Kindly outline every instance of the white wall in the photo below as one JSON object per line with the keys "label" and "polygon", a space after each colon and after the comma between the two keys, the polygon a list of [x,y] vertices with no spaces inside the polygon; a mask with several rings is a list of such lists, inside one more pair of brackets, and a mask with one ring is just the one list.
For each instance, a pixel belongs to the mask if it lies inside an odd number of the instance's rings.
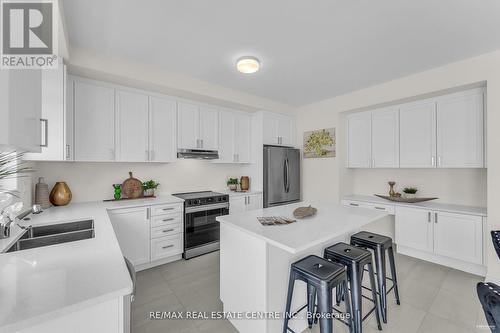
{"label": "white wall", "polygon": [[106,163],[62,162],[36,162],[34,167],[37,171],[33,176],[33,184],[40,177],[44,177],[50,188],[58,181],[66,181],[72,192],[73,196],[72,202],[92,201],[114,198],[112,184],[121,183],[128,177],[128,172],[132,170],[134,177],[144,181],[151,179],[160,182],[159,193],[169,194],[179,192],[207,190],[221,190],[226,188],[225,181],[228,177],[240,177],[244,175],[246,166],[227,164],[215,164],[207,161],[195,160],[180,160],[175,163],[165,164],[147,163]]}
{"label": "white wall", "polygon": [[[370,173],[360,172],[361,180],[356,181],[350,171],[344,168],[345,162],[345,137],[341,112],[365,108],[370,106],[408,99],[412,97],[469,85],[487,83],[487,137],[488,171],[486,177],[487,187],[488,229],[500,229],[500,193],[496,190],[500,185],[500,155],[498,151],[500,144],[500,132],[498,128],[500,121],[500,51],[497,51],[423,72],[303,107],[298,110],[298,134],[301,138],[304,131],[337,126],[337,147],[338,157],[329,159],[312,159],[303,161],[303,195],[306,200],[322,200],[326,199],[337,202],[342,194],[346,194],[354,189],[366,191],[381,190],[377,182],[387,181],[388,173],[374,171]],[[430,170],[435,172],[430,177],[441,183],[434,186],[425,179],[429,175],[423,174],[417,178],[413,178],[412,182],[420,182],[427,189],[438,192],[447,199],[465,202],[472,202],[470,194],[464,185],[459,188],[463,195],[451,193],[454,182],[464,181],[459,175],[449,170],[449,175],[444,180],[440,170]],[[488,279],[500,282],[500,263],[488,238]],[[484,184],[484,176],[471,171],[465,182],[469,184]],[[403,182],[410,182],[410,173],[398,172],[393,173]],[[367,184],[360,185],[358,181],[365,180],[371,177],[377,178]],[[473,186],[472,193],[478,192],[478,187]]]}

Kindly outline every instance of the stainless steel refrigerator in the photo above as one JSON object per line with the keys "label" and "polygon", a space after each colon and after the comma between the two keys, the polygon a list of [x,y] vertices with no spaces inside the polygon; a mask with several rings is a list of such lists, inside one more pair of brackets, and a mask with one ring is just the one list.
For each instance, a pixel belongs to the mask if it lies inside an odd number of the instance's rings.
{"label": "stainless steel refrigerator", "polygon": [[264,201],[264,207],[268,207],[282,205],[294,202],[300,201],[300,149],[272,146],[264,146],[264,193],[263,197]]}

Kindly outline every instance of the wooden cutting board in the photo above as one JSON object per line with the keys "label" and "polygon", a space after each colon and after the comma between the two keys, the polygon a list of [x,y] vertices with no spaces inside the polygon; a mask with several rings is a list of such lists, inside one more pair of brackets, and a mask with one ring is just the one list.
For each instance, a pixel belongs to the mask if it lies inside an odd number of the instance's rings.
{"label": "wooden cutting board", "polygon": [[126,196],[128,198],[137,198],[141,197],[143,193],[142,187],[142,183],[139,179],[134,178],[132,172],[129,172],[129,178],[124,181],[122,185],[122,194]]}

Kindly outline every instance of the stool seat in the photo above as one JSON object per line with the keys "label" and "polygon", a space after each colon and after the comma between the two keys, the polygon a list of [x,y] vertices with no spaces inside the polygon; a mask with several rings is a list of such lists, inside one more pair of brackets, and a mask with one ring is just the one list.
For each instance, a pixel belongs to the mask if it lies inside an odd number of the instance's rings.
{"label": "stool seat", "polygon": [[361,248],[345,243],[340,242],[325,249],[325,253],[328,254],[328,258],[330,257],[334,257],[336,262],[338,262],[344,265],[349,265],[352,261],[359,262],[363,261],[366,259],[371,259],[371,253]]}
{"label": "stool seat", "polygon": [[365,231],[361,231],[351,236],[351,241],[355,241],[357,245],[371,247],[378,245],[388,247],[392,246],[392,239],[389,237],[369,232]]}
{"label": "stool seat", "polygon": [[336,277],[341,275],[346,270],[342,265],[336,264],[318,256],[310,255],[292,264],[292,268],[296,269],[308,277],[312,277],[318,280],[325,281],[333,279]]}

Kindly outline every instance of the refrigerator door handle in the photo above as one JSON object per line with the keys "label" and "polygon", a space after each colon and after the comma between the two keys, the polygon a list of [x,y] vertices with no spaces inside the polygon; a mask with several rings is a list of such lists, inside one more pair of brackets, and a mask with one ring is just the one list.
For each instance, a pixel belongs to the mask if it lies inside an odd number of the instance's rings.
{"label": "refrigerator door handle", "polygon": [[286,180],[285,183],[285,192],[287,193],[289,192],[290,182],[289,175],[290,177],[289,162],[288,158],[286,158],[285,163]]}
{"label": "refrigerator door handle", "polygon": [[287,181],[288,183],[287,176],[287,161],[285,158],[283,165],[283,180],[284,190],[286,193],[287,189]]}

